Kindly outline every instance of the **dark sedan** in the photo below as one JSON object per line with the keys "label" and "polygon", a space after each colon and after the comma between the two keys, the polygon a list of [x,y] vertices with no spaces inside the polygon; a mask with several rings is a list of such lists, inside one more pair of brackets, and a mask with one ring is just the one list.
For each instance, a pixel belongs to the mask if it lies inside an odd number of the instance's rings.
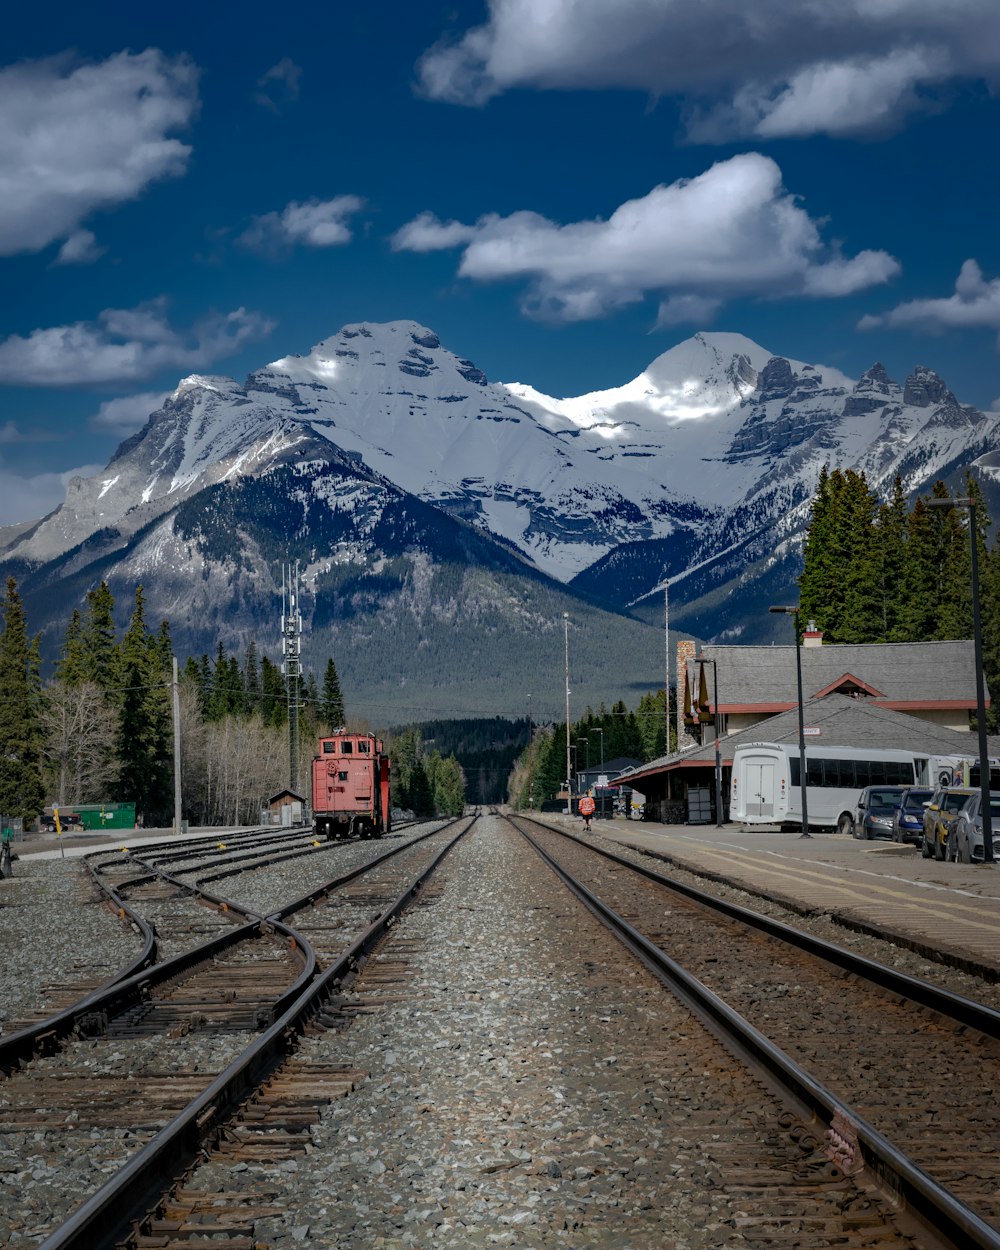
{"label": "dark sedan", "polygon": [[893,841],[919,846],[922,840],[925,806],[932,798],[934,791],[928,788],[914,788],[903,790],[899,803],[895,810],[892,831]]}

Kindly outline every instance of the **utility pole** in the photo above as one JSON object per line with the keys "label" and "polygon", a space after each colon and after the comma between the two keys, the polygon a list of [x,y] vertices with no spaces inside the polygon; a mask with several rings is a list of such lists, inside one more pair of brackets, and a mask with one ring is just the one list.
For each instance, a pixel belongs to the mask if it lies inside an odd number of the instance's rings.
{"label": "utility pole", "polygon": [[668,583],[664,583],[664,636],[665,658],[665,682],[664,686],[665,702],[665,737],[664,756],[670,755],[670,746],[669,742],[670,732],[669,685],[669,595]]}
{"label": "utility pole", "polygon": [[299,733],[299,694],[301,675],[301,642],[302,624],[299,603],[299,568],[297,560],[294,565],[283,566],[282,577],[282,606],[281,625],[283,661],[282,671],[286,679],[289,737],[289,788],[297,793],[298,781]]}
{"label": "utility pole", "polygon": [[566,767],[567,789],[567,814],[572,814],[572,780],[570,756],[570,697],[569,674],[568,629],[568,613],[564,613],[565,671],[565,712],[566,734]]}
{"label": "utility pole", "polygon": [[181,739],[178,664],[176,656],[172,656],[172,701],[173,735],[174,785],[174,834],[179,835],[182,831],[181,770]]}

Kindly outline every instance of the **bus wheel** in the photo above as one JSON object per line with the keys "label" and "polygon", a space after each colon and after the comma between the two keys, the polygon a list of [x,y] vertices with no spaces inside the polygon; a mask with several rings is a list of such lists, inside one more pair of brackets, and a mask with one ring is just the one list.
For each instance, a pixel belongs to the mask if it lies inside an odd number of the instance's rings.
{"label": "bus wheel", "polygon": [[856,836],[853,819],[847,812],[841,814],[838,820],[837,828],[839,833],[846,835]]}

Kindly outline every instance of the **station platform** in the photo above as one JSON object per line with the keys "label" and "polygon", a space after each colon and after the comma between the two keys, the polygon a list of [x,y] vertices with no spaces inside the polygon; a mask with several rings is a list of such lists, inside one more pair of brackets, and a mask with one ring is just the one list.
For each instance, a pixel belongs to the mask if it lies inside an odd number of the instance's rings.
{"label": "station platform", "polygon": [[[924,955],[1000,981],[1000,866],[955,864],[923,858],[918,848],[885,840],[865,841],[837,833],[814,833],[807,838],[770,827],[687,825],[674,826],[614,819],[593,822],[594,834],[647,852],[671,864],[780,901],[803,914],[827,914],[856,929],[892,939],[898,935],[904,945]],[[581,819],[546,814],[541,818],[581,833]]]}

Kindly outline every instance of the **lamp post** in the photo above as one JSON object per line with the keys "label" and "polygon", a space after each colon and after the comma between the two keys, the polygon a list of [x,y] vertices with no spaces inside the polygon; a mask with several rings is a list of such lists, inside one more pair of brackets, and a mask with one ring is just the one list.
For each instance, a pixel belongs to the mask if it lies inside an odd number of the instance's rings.
{"label": "lamp post", "polygon": [[974,657],[977,701],[977,719],[983,846],[983,864],[994,865],[992,818],[990,803],[990,772],[987,743],[980,604],[978,570],[976,507],[974,498],[969,496],[948,499],[934,498],[925,501],[926,507],[945,510],[964,508],[969,511],[972,604],[973,608]]}
{"label": "lamp post", "polygon": [[799,606],[770,606],[769,612],[793,616],[795,635],[799,741],[800,757],[800,783],[802,818],[802,839],[811,837],[808,831],[807,790],[807,771],[804,726],[804,713],[801,662],[801,642],[799,624]]}
{"label": "lamp post", "polygon": [[600,757],[600,762],[601,772],[603,775],[604,763],[603,728],[593,728],[590,733],[600,734],[600,742],[601,746]]}

